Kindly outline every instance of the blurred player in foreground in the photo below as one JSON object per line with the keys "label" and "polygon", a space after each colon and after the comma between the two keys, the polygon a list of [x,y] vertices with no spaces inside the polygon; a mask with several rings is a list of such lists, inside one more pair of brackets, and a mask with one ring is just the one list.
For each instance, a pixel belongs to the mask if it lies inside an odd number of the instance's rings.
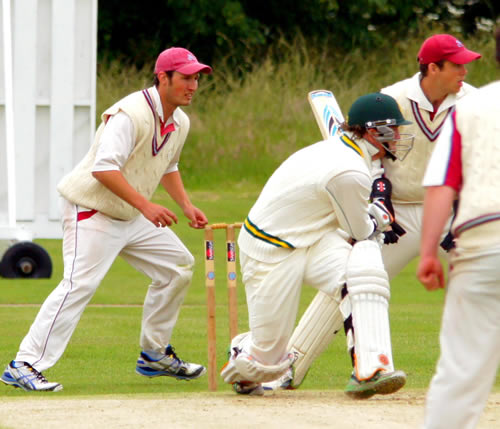
{"label": "blurred player in foreground", "polygon": [[[452,428],[471,429],[476,426],[496,376],[500,361],[500,132],[500,81],[494,81],[457,103],[456,109],[447,120],[430,160],[423,183],[426,188],[420,262],[417,273],[418,278],[429,291],[444,288],[445,284],[442,264],[437,253],[440,237],[453,201],[458,195],[459,205],[452,227],[457,247],[451,252],[449,277],[440,335],[441,354],[428,392],[424,429]],[[500,63],[500,28],[496,33],[496,58]]]}
{"label": "blurred player in foreground", "polygon": [[[452,111],[457,100],[476,91],[473,87],[464,82],[467,73],[466,64],[479,58],[480,54],[469,50],[456,38],[447,34],[437,34],[424,40],[417,57],[420,71],[412,77],[396,83],[380,90],[396,99],[404,117],[411,120],[412,124],[407,128],[407,132],[415,135],[415,143],[409,155],[401,162],[387,157],[382,160],[384,175],[374,181],[372,189],[372,198],[383,198],[386,205],[391,209],[400,228],[392,228],[384,233],[386,246],[382,247],[382,256],[389,279],[393,278],[418,255],[423,211],[423,194],[422,180],[429,157],[445,121]],[[311,348],[306,348],[294,339],[304,337],[304,331],[309,329],[301,319],[289,345],[290,349],[297,352],[299,357],[294,365],[294,373],[291,369],[281,379],[264,385],[270,389],[296,389],[302,382],[313,361],[328,345],[333,339],[340,327],[336,325],[325,327],[324,336],[311,341]],[[318,323],[314,317],[318,308],[330,304],[332,312],[336,304],[320,290],[306,311],[308,323]],[[442,238],[441,257],[453,246],[453,237],[445,231]]]}
{"label": "blurred player in foreground", "polygon": [[[160,53],[155,66],[155,86],[132,93],[109,108],[102,115],[103,122],[97,131],[94,143],[85,157],[57,186],[63,198],[63,242],[64,278],[45,301],[14,359],[7,366],[1,378],[4,383],[30,391],[57,391],[63,389],[61,384],[48,381],[41,373],[54,365],[62,355],[86,306],[118,254],[139,271],[152,278],[144,303],[140,345],[142,349],[136,367],[136,373],[147,377],[170,376],[180,379],[194,379],[206,373],[202,365],[185,362],[179,359],[169,343],[184,298],[191,280],[194,257],[168,226],[177,222],[177,215],[167,208],[151,202],[151,197],[160,183],[183,211],[193,228],[203,228],[207,222],[205,215],[191,203],[182,183],[178,162],[189,128],[189,117],[178,107],[190,105],[197,88],[200,73],[210,73],[212,68],[199,62],[192,53],[182,48],[170,48]],[[102,371],[110,370],[104,365]]]}
{"label": "blurred player in foreground", "polygon": [[221,372],[224,381],[231,384],[236,392],[242,394],[263,394],[262,382],[271,381],[286,371],[296,357],[288,351],[288,343],[294,327],[298,309],[301,287],[305,282],[335,299],[335,312],[322,312],[323,322],[332,317],[348,324],[348,341],[355,364],[348,391],[355,397],[368,397],[377,393],[388,394],[396,391],[404,385],[406,377],[403,371],[394,371],[388,318],[389,284],[382,262],[379,238],[394,218],[381,201],[369,202],[372,179],[370,171],[372,160],[388,155],[400,157],[398,146],[400,139],[399,126],[408,124],[392,97],[377,92],[359,98],[352,106],[342,134],[332,139],[317,143],[298,151],[281,164],[268,181],[246,219],[238,240],[243,281],[247,297],[250,331],[234,338],[231,344],[229,360]]}

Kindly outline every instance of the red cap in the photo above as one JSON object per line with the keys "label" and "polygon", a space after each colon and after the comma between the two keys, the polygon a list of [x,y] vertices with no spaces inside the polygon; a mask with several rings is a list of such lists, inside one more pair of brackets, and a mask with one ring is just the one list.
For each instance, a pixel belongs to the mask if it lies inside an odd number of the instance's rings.
{"label": "red cap", "polygon": [[198,62],[197,58],[191,52],[186,49],[177,47],[172,47],[161,52],[156,61],[154,74],[164,71],[176,71],[183,74],[188,75],[194,74],[199,72],[209,74],[212,72],[212,68],[209,66]]}
{"label": "red cap", "polygon": [[450,35],[446,34],[437,34],[425,40],[420,49],[418,56],[418,60],[420,64],[424,64],[435,63],[442,60],[447,60],[456,64],[466,64],[480,58],[482,54],[466,49],[462,42]]}

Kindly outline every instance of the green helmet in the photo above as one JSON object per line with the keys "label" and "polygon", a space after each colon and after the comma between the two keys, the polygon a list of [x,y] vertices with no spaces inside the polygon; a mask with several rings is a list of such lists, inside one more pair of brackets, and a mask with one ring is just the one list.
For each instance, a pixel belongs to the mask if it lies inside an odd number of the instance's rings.
{"label": "green helmet", "polygon": [[375,127],[382,124],[395,126],[406,125],[411,125],[410,121],[405,120],[395,99],[388,95],[380,93],[371,93],[359,97],[352,105],[348,113],[347,125],[352,126],[361,126],[369,128]]}

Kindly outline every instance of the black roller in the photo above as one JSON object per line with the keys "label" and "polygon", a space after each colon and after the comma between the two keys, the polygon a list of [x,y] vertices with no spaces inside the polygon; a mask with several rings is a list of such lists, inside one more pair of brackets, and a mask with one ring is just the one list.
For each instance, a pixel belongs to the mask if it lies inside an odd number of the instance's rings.
{"label": "black roller", "polygon": [[23,241],[16,243],[7,249],[0,263],[0,276],[7,278],[50,278],[52,273],[52,264],[50,256],[41,246],[29,241]]}

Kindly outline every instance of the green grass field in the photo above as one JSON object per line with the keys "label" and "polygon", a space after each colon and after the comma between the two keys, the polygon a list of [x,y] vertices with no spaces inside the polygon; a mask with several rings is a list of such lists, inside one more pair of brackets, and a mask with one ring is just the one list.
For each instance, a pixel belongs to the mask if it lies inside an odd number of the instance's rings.
{"label": "green grass field", "polygon": [[[214,64],[214,75],[202,78],[194,103],[186,109],[191,121],[191,128],[181,160],[183,179],[195,203],[207,214],[211,223],[243,221],[266,179],[290,153],[321,138],[306,98],[309,91],[322,88],[333,90],[344,112],[357,97],[412,75],[417,71],[416,54],[423,39],[443,28],[426,27],[407,40],[390,41],[369,53],[354,50],[347,55],[339,55],[334,44],[327,44],[319,50],[310,49],[300,37],[293,40],[282,39],[259,64],[243,76],[221,64]],[[49,379],[61,382],[65,390],[56,396],[127,394],[147,394],[159,392],[208,392],[206,377],[190,382],[180,382],[165,378],[148,380],[135,374],[141,316],[141,307],[149,281],[118,258],[83,315],[62,360],[45,374]],[[428,293],[415,279],[415,263],[411,263],[392,283],[391,316],[394,361],[396,366],[408,373],[407,389],[425,389],[432,375],[438,355],[438,337],[444,292]],[[20,343],[37,313],[39,306],[62,277],[61,244],[60,240],[39,240],[52,256],[54,267],[52,279],[28,280],[0,280],[0,365],[6,364],[14,357]],[[207,364],[206,321],[203,248],[203,232],[189,228],[183,218],[174,229],[197,259],[194,277],[173,336],[172,342],[181,358]],[[97,83],[97,114],[123,96],[152,84],[152,64],[140,70],[117,63],[100,64]],[[343,389],[351,370],[343,333],[339,334],[327,351],[316,362],[303,384],[304,389]],[[224,232],[215,231],[218,242],[217,322],[218,366],[223,365],[229,337],[223,241]],[[467,81],[480,87],[497,76],[492,36],[484,35],[465,42],[469,48],[484,53],[481,60],[470,64]],[[244,289],[239,284],[239,322],[241,331],[248,329]],[[302,313],[316,292],[312,288],[304,287],[300,310]],[[0,396],[23,396],[24,392],[0,385]],[[175,208],[164,192],[155,193],[155,201]],[[229,390],[219,377],[219,390]]]}
{"label": "green grass field", "polygon": [[[135,375],[135,361],[139,352],[139,338],[142,304],[149,280],[134,270],[119,258],[106,277],[83,315],[66,351],[59,363],[45,373],[48,378],[63,383],[64,389],[58,396],[127,394],[131,395],[176,392],[208,392],[207,376],[190,382],[182,382],[164,377],[149,379]],[[393,282],[390,312],[395,365],[408,373],[407,389],[426,389],[433,371],[438,354],[438,336],[444,292],[428,293],[416,280],[414,263],[406,268]],[[52,279],[28,280],[16,280],[0,279],[0,365],[6,364],[14,357],[20,342],[36,315],[40,304],[61,278],[62,270],[60,240],[39,240],[53,258],[54,270]],[[206,317],[203,248],[203,232],[189,228],[185,219],[181,218],[175,230],[195,256],[197,260],[193,282],[188,294],[171,342],[183,359],[207,364]],[[340,333],[330,347],[317,361],[303,383],[303,389],[343,389],[350,373],[350,363],[346,351],[344,334]],[[258,189],[252,188],[217,193],[197,191],[192,194],[193,201],[204,210],[212,223],[242,221],[258,194]],[[218,279],[217,286],[217,334],[218,366],[223,365],[228,341],[228,321],[224,253],[224,231],[215,231],[219,245],[216,249]],[[239,283],[239,331],[248,329],[244,290]],[[314,289],[304,286],[300,312],[303,312],[315,293]],[[25,392],[1,385],[0,396],[10,397],[23,396]],[[170,204],[165,193],[157,192],[155,201]],[[230,390],[218,377],[219,391]],[[500,386],[497,379],[496,390]]]}

